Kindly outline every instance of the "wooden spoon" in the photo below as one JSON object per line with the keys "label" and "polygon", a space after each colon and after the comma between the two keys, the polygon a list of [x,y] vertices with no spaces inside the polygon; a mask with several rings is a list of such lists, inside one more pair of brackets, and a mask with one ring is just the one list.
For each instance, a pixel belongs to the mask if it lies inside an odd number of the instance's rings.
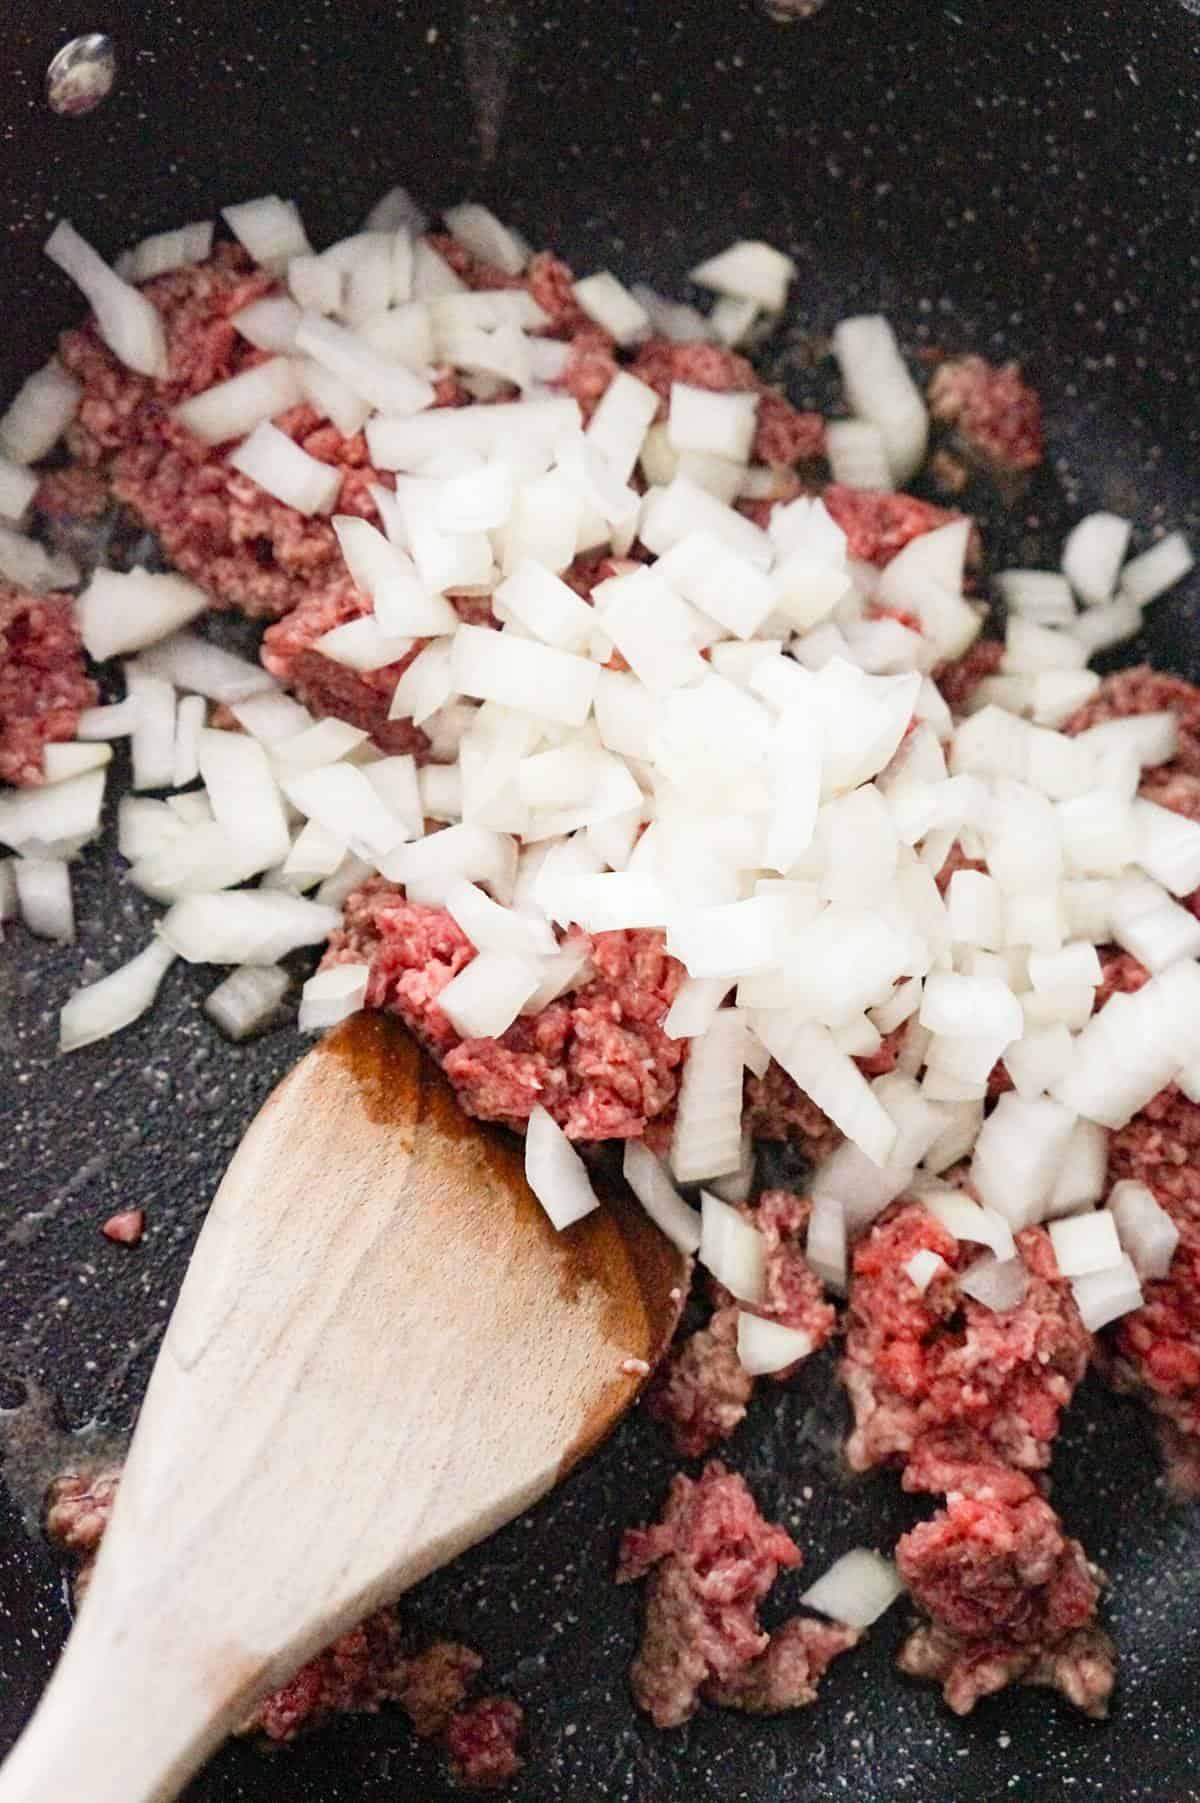
{"label": "wooden spoon", "polygon": [[97,1566],[63,1655],[33,1719],[0,1773],[0,1803],[167,1803],[254,1705],[331,1639],[535,1502],[612,1428],[671,1339],[687,1283],[687,1263],[635,1205],[617,1196],[560,1236],[525,1185],[520,1145],[463,1117],[442,1077],[394,1021],[361,1014],[337,1029],[284,1079],[250,1126],[217,1193],[199,1239],[149,1385]]}

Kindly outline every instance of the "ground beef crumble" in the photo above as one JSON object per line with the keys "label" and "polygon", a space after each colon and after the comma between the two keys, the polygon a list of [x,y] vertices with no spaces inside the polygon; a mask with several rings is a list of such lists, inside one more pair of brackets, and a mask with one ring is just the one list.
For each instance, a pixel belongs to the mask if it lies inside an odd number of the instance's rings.
{"label": "ground beef crumble", "polygon": [[660,1728],[677,1726],[691,1718],[702,1699],[762,1713],[798,1707],[813,1700],[818,1679],[832,1658],[857,1640],[855,1633],[821,1624],[786,1625],[770,1635],[758,1625],[758,1608],[780,1569],[798,1567],[802,1557],[786,1530],[765,1521],[743,1479],[714,1460],[694,1479],[680,1473],[672,1480],[660,1522],[626,1531],[620,1550],[618,1583],[648,1578],[644,1634],[630,1674],[636,1701]]}
{"label": "ground beef crumble", "polygon": [[85,672],[81,643],[69,597],[33,594],[0,581],[0,779],[21,786],[38,785],[44,778],[43,750],[46,743],[68,741],[75,737],[80,711],[96,704],[99,690]]}
{"label": "ground beef crumble", "polygon": [[[450,1640],[418,1635],[394,1607],[381,1609],[341,1635],[259,1703],[236,1732],[274,1745],[289,1742],[340,1714],[378,1713],[385,1704],[399,1706],[420,1738],[441,1738],[450,1755],[454,1775],[465,1784],[487,1789],[504,1783],[522,1767],[517,1748],[524,1712],[514,1700],[496,1697],[464,1701],[483,1661],[474,1649]],[[82,1595],[113,1508],[120,1479],[119,1465],[65,1472],[50,1486],[45,1507],[45,1531],[53,1547],[73,1560],[75,1598]]]}
{"label": "ground beef crumble", "polygon": [[763,464],[790,465],[813,461],[823,455],[825,422],[819,413],[799,411],[779,393],[763,382],[749,361],[723,346],[707,342],[678,343],[656,337],[639,348],[628,371],[660,395],[659,419],[665,418],[672,384],[681,383],[715,392],[755,392],[760,396],[752,455]]}
{"label": "ground beef crumble", "polygon": [[640,930],[597,934],[589,942],[595,974],[582,986],[529,1019],[520,1019],[498,1039],[460,1040],[436,1002],[441,989],[474,957],[474,948],[447,911],[408,902],[399,890],[374,878],[347,900],[342,927],[331,936],[325,964],[367,961],[371,969],[366,1005],[395,1010],[438,1058],[467,1112],[520,1128],[535,1105],[543,1105],[571,1137],[589,1140],[634,1137],[668,1118],[676,1094],[685,1046],[665,1035],[661,1025],[682,978],[682,967],[665,953],[662,933]]}
{"label": "ground beef crumble", "polygon": [[[709,1288],[714,1307],[707,1324],[678,1340],[647,1390],[647,1408],[668,1429],[675,1450],[685,1457],[696,1457],[731,1435],[744,1417],[756,1381],[741,1365],[736,1346],[738,1313],[744,1308],[808,1335],[810,1353],[826,1343],[835,1329],[836,1311],[824,1298],[821,1283],[803,1259],[803,1237],[811,1207],[809,1201],[783,1189],[764,1192],[755,1207],[741,1210],[762,1232],[767,1248],[763,1302],[757,1306],[738,1302],[715,1281]],[[774,1381],[784,1381],[797,1370],[800,1360],[772,1375]]]}
{"label": "ground beef crumble", "polygon": [[936,422],[953,425],[965,448],[996,469],[1012,472],[1030,471],[1040,463],[1043,451],[1041,404],[1039,395],[1024,379],[1016,361],[994,366],[978,355],[967,355],[947,360],[936,369],[929,384],[927,399],[931,416]]}

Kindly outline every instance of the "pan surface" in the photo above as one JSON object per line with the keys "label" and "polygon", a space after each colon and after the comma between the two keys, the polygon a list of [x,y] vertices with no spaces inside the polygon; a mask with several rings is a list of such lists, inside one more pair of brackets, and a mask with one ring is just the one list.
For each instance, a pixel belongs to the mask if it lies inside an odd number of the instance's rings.
{"label": "pan surface", "polygon": [[[64,213],[106,250],[270,189],[297,197],[317,243],[342,233],[397,180],[432,207],[471,194],[573,262],[677,287],[687,266],[736,235],[768,237],[798,258],[793,325],[768,354],[798,403],[823,397],[804,345],[848,311],[885,307],[908,342],[1021,356],[1046,398],[1051,460],[1019,510],[995,523],[1006,561],[1055,557],[1067,520],[1097,504],[1196,532],[1200,435],[1200,4],[1195,0],[1094,4],[830,0],[813,18],[777,25],[746,0],[447,5],[205,0],[28,8],[6,0],[3,16],[8,85],[0,181],[0,397],[5,399],[79,309],[39,252],[52,218]],[[1122,1648],[1121,1689],[1109,1724],[1085,1722],[1037,1691],[1006,1695],[962,1722],[891,1670],[903,1608],[830,1672],[815,1708],[775,1721],[708,1712],[669,1737],[635,1717],[625,1684],[639,1601],[609,1582],[619,1529],[654,1512],[673,1463],[652,1424],[636,1414],[557,1495],[413,1594],[415,1611],[485,1652],[487,1681],[527,1706],[529,1767],[515,1795],[531,1802],[698,1799],[1071,1799],[1089,1791],[1166,1803],[1200,1798],[1195,1698],[1200,1681],[1200,1515],[1168,1504],[1143,1414],[1089,1382],[1070,1416],[1054,1462],[1055,1506],[1113,1581],[1106,1614]],[[79,945],[52,949],[14,930],[0,954],[0,1405],[42,1386],[72,1428],[118,1434],[129,1425],[202,1212],[245,1123],[300,1049],[290,1028],[238,1049],[221,1042],[198,1009],[213,972],[173,969],[154,1015],[115,1041],[57,1061],[54,1014],[72,988],[145,943],[151,909],[119,884],[111,832],[78,866]],[[814,1365],[792,1386],[763,1393],[727,1451],[770,1515],[792,1528],[814,1572],[854,1543],[888,1544],[916,1514],[891,1478],[844,1484],[836,1458],[842,1423],[828,1364]],[[230,1747],[188,1794],[199,1803],[360,1803],[452,1797],[442,1765],[390,1717],[339,1724],[272,1758]],[[20,1515],[52,1458],[37,1395],[4,1421],[12,1497],[0,1495],[0,1747],[31,1707],[67,1626],[57,1567]],[[88,118],[54,118],[42,99],[49,57],[76,32],[111,32],[121,61],[115,94]],[[1157,606],[1145,641],[1122,652],[1200,677],[1195,587]],[[99,1236],[106,1215],[133,1203],[148,1209],[147,1239],[132,1253]],[[783,1577],[769,1604],[783,1616],[805,1581]]]}

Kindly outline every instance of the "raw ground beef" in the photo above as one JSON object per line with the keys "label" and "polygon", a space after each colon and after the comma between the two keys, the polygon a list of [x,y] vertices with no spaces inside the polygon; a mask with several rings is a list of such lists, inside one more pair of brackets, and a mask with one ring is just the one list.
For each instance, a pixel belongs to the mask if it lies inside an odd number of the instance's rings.
{"label": "raw ground beef", "polygon": [[0,779],[24,787],[42,782],[44,745],[74,738],[80,711],[96,704],[99,691],[87,675],[71,600],[62,596],[32,594],[0,581]]}
{"label": "raw ground beef", "polygon": [[474,957],[474,948],[447,911],[407,902],[399,889],[373,878],[347,900],[342,927],[332,935],[324,963],[369,962],[371,969],[366,1005],[393,1009],[436,1055],[467,1113],[520,1128],[535,1105],[543,1105],[570,1137],[591,1140],[641,1136],[654,1123],[664,1124],[675,1099],[685,1043],[667,1038],[661,1025],[682,979],[682,967],[665,953],[662,933],[644,930],[601,933],[589,940],[595,976],[530,1019],[520,1019],[498,1039],[460,1040],[436,1002],[441,989]]}
{"label": "raw ground beef", "polygon": [[[732,1433],[744,1417],[756,1381],[741,1365],[736,1348],[738,1311],[743,1308],[809,1335],[811,1353],[827,1342],[836,1326],[836,1310],[825,1301],[821,1283],[803,1259],[803,1240],[812,1203],[786,1190],[765,1191],[755,1207],[741,1210],[762,1232],[767,1247],[764,1298],[760,1306],[738,1303],[718,1284],[711,1285],[715,1305],[708,1323],[676,1343],[654,1379],[646,1397],[650,1412],[668,1428],[676,1451],[687,1457],[699,1456]],[[792,1376],[800,1361],[771,1375],[776,1382]]]}
{"label": "raw ground beef", "polygon": [[681,383],[715,392],[755,392],[760,396],[752,454],[760,463],[790,465],[813,461],[823,455],[825,423],[820,413],[799,411],[760,378],[749,361],[729,349],[710,342],[679,343],[655,337],[637,349],[628,371],[660,395],[659,419],[666,417],[672,383]]}
{"label": "raw ground beef", "polygon": [[976,1702],[1014,1682],[1051,1685],[1087,1714],[1104,1716],[1115,1679],[1116,1655],[1111,1640],[1093,1621],[1100,1588],[1079,1542],[1066,1537],[1056,1514],[1032,1486],[1021,1500],[952,1494],[946,1508],[902,1537],[896,1549],[897,1565],[914,1601],[930,1618],[911,1633],[899,1655],[899,1668],[910,1675],[940,1681],[946,1702],[958,1714],[968,1714]]}
{"label": "raw ground beef", "polygon": [[1081,1323],[1068,1283],[1059,1277],[1047,1233],[1037,1227],[1017,1235],[1018,1248],[1030,1274],[1026,1296],[1016,1308],[1000,1314],[961,1294],[947,1272],[936,1278],[922,1295],[901,1267],[919,1249],[930,1249],[956,1272],[978,1255],[978,1249],[956,1240],[923,1207],[901,1204],[888,1211],[858,1243],[853,1258],[842,1375],[854,1410],[855,1425],[846,1449],[852,1469],[863,1471],[886,1461],[908,1459],[923,1437],[951,1430],[969,1440],[985,1462],[1038,1471],[1047,1465],[1061,1414],[1086,1369],[1092,1340]]}
{"label": "raw ground beef", "polygon": [[744,1122],[754,1137],[776,1141],[789,1141],[796,1145],[814,1165],[820,1163],[839,1143],[841,1135],[823,1112],[795,1083],[779,1064],[772,1060],[763,1076],[748,1075],[745,1086]]}
{"label": "raw ground beef", "polygon": [[[478,1652],[451,1640],[416,1636],[395,1608],[383,1608],[335,1640],[262,1701],[236,1731],[242,1736],[257,1736],[276,1744],[290,1741],[340,1714],[377,1713],[386,1703],[402,1708],[418,1737],[443,1739],[459,1781],[484,1788],[502,1784],[522,1766],[516,1748],[523,1720],[522,1708],[512,1700],[492,1697],[465,1704],[466,1693],[483,1664]],[[51,1486],[46,1501],[45,1530],[52,1545],[75,1562],[74,1593],[81,1597],[116,1499],[120,1466],[64,1472]]]}
{"label": "raw ground beef", "polygon": [[1025,382],[1017,362],[994,366],[975,354],[947,360],[933,374],[926,399],[933,420],[954,426],[964,447],[997,469],[1016,472],[1030,470],[1040,464],[1043,449],[1041,403],[1038,393]]}
{"label": "raw ground beef", "polygon": [[714,1460],[694,1479],[680,1473],[672,1480],[660,1522],[626,1531],[620,1549],[618,1583],[648,1577],[644,1634],[630,1674],[636,1701],[660,1728],[677,1726],[691,1718],[702,1699],[757,1712],[775,1712],[812,1702],[819,1678],[832,1657],[857,1641],[855,1633],[823,1623],[787,1623],[771,1636],[758,1625],[758,1608],[780,1569],[799,1566],[802,1556],[785,1530],[764,1520],[742,1478]]}
{"label": "raw ground beef", "polygon": [[964,655],[943,665],[935,671],[935,680],[944,700],[956,716],[963,713],[972,694],[982,680],[998,672],[1005,648],[1001,640],[980,638]]}
{"label": "raw ground beef", "polygon": [[830,515],[847,535],[847,551],[850,558],[884,567],[908,543],[927,532],[961,519],[962,515],[903,493],[869,491],[830,483],[821,492],[821,497]]}

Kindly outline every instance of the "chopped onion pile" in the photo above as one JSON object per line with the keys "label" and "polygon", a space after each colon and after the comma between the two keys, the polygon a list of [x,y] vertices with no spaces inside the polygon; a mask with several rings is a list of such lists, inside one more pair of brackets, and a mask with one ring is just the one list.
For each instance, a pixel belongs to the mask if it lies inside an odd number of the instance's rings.
{"label": "chopped onion pile", "polygon": [[[0,798],[0,838],[19,854],[15,883],[26,917],[69,936],[68,861],[97,833],[109,740],[130,738],[136,795],[122,801],[119,834],[133,884],[168,907],[160,942],[63,1011],[65,1049],[118,1029],[148,1005],[170,954],[239,967],[207,1006],[232,1037],[274,1015],[287,980],[277,960],[327,935],[347,895],[374,871],[452,914],[476,951],[438,998],[459,1036],[490,1039],[590,978],[590,948],[569,930],[661,929],[685,974],[664,1029],[686,1047],[669,1167],[631,1141],[625,1175],[651,1216],[748,1305],[761,1297],[764,1247],[753,1225],[708,1188],[698,1217],[675,1183],[745,1193],[742,1082],[775,1059],[845,1137],[816,1177],[807,1257],[831,1288],[845,1286],[848,1242],[899,1194],[917,1196],[952,1234],[987,1248],[958,1281],[988,1307],[1013,1307],[1025,1284],[1013,1232],[1047,1220],[1088,1321],[1113,1317],[1174,1247],[1135,1185],[1101,1214],[1104,1137],[1168,1082],[1200,1072],[1200,927],[1180,901],[1200,886],[1200,826],[1136,796],[1141,770],[1175,754],[1171,715],[1119,721],[1070,738],[1058,729],[1097,686],[1090,656],[1139,627],[1143,609],[1192,568],[1191,550],[1177,533],[1128,558],[1131,522],[1104,513],[1081,520],[1064,545],[1061,571],[1005,570],[996,581],[1009,613],[1003,663],[956,726],[930,675],[974,643],[982,613],[963,592],[969,521],[917,536],[880,572],[849,559],[846,536],[817,499],[777,505],[764,531],[734,504],[771,493],[772,471],[753,460],[761,399],[674,382],[662,425],[654,390],[621,371],[588,421],[562,386],[571,355],[526,289],[470,292],[428,242],[409,198],[396,190],[351,237],[314,252],[294,203],[271,195],[224,210],[228,227],[281,286],[233,321],[263,359],[175,408],[175,417],[273,498],[303,515],[328,514],[364,612],[317,641],[315,654],[372,678],[417,650],[392,690],[389,717],[424,727],[437,761],[380,757],[359,728],[313,718],[262,670],[187,630],[207,598],[183,577],[98,571],[78,603],[85,646],[96,659],[125,656],[126,698],[83,715],[77,744],[50,748],[44,789]],[[903,484],[926,454],[928,411],[885,318],[843,319],[832,337],[851,417],[827,428],[837,479],[879,490]],[[626,346],[652,331],[737,342],[783,308],[795,265],[765,243],[741,241],[696,267],[692,278],[719,298],[709,319],[600,270],[574,284],[579,307]],[[202,227],[146,241],[115,274],[64,224],[47,247],[90,296],[107,343],[135,370],[162,372],[159,313],[130,283],[206,254]],[[54,362],[25,385],[0,424],[0,566],[76,582],[17,530],[34,492],[24,467],[53,448],[78,406],[79,386]],[[305,399],[347,435],[364,429],[371,462],[396,480],[373,490],[381,524],[337,511],[342,472],[307,453],[274,422]],[[536,1109],[526,1145],[530,1185],[557,1226],[596,1206],[587,1173],[549,1115]],[[445,215],[457,242],[515,278],[530,262],[525,242],[481,205]],[[363,1005],[370,971],[343,964],[304,986],[300,1026],[323,1028]],[[748,1369],[779,1370],[802,1355],[799,1337],[747,1311],[738,1338]],[[1115,940],[1147,964],[1152,981],[1096,1011],[1098,946]],[[586,604],[562,578],[583,550],[616,560]],[[434,374],[447,366],[486,407],[435,407]],[[461,622],[449,595],[489,597],[501,631]],[[900,1034],[897,1070],[869,1080],[854,1062]],[[955,846],[981,867],[956,873],[943,900],[934,878]],[[935,1180],[965,1157],[980,1205]],[[984,1115],[990,1075],[1001,1060],[1016,1086]],[[242,732],[212,731],[206,703],[231,706]],[[942,1271],[934,1254],[905,1267],[922,1289]],[[622,562],[636,540],[654,561]]]}

